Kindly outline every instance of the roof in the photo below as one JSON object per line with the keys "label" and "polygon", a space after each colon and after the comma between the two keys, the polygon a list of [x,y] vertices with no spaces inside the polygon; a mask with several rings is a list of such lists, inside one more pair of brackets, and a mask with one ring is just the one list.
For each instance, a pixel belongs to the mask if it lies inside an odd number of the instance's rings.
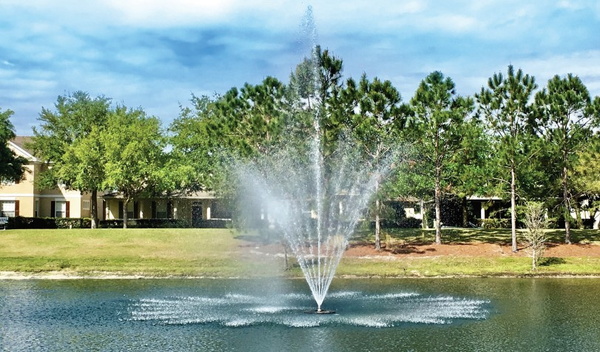
{"label": "roof", "polygon": [[9,145],[13,147],[17,153],[31,161],[41,161],[35,157],[32,151],[25,146],[31,142],[33,137],[29,136],[17,136],[9,141]]}
{"label": "roof", "polygon": [[33,137],[31,136],[17,136],[10,141],[12,142],[24,150],[28,150],[25,147],[26,144],[31,142],[33,139]]}

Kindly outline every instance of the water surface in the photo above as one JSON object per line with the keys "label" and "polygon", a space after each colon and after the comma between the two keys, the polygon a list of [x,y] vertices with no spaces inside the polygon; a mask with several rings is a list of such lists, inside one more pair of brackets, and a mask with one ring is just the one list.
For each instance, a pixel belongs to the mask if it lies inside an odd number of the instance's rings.
{"label": "water surface", "polygon": [[445,279],[335,280],[323,306],[337,312],[326,316],[303,313],[314,308],[314,301],[305,282],[300,280],[63,280],[0,281],[0,351],[178,351],[192,350],[213,351],[511,351],[600,351],[600,311],[597,298],[600,279]]}

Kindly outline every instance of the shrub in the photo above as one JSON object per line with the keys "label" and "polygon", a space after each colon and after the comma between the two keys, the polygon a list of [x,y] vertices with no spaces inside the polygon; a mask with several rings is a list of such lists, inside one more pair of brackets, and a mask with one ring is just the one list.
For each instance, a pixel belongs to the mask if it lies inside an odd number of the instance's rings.
{"label": "shrub", "polygon": [[34,217],[11,217],[8,222],[7,228],[14,229],[45,229],[68,228],[91,228],[91,219],[87,218],[54,218],[48,217],[44,218]]}
{"label": "shrub", "polygon": [[510,228],[510,220],[508,219],[504,219],[490,218],[488,219],[479,219],[480,223],[479,225],[485,229]]}
{"label": "shrub", "polygon": [[91,219],[89,218],[55,218],[56,228],[91,228]]}
{"label": "shrub", "polygon": [[50,229],[57,228],[56,223],[53,218],[44,218],[26,217],[22,217],[12,217],[8,219],[8,223],[7,228],[14,229],[25,229],[29,228],[40,229]]}
{"label": "shrub", "polygon": [[[188,221],[183,219],[128,219],[128,228],[183,228],[190,227]],[[99,223],[99,227],[106,228],[123,228],[123,219],[112,219],[110,220],[101,220]]]}

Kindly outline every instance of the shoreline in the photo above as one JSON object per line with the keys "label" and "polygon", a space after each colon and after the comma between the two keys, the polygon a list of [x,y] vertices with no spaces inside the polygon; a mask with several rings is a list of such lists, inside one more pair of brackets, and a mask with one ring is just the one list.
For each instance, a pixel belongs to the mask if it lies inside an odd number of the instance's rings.
{"label": "shoreline", "polygon": [[[230,280],[253,279],[263,279],[271,277],[269,276],[246,277],[206,276],[180,276],[176,275],[160,276],[138,274],[134,275],[130,274],[108,273],[79,273],[75,272],[71,273],[61,272],[22,272],[0,271],[0,281],[52,280]],[[459,274],[455,275],[427,276],[391,276],[369,275],[345,275],[335,276],[334,279],[437,279],[533,279],[600,279],[600,275],[596,274],[583,274],[579,275],[571,274],[505,274],[495,275],[463,275]],[[300,276],[283,277],[283,278],[292,280],[305,279]],[[271,276],[273,278],[282,278],[281,276]]]}

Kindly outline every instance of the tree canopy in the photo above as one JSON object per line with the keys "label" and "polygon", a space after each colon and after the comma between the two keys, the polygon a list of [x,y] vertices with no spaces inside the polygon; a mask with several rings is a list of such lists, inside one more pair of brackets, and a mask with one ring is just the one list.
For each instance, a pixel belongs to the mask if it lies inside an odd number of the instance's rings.
{"label": "tree canopy", "polygon": [[426,164],[424,168],[433,180],[435,211],[436,244],[441,244],[441,206],[442,190],[451,186],[452,180],[458,177],[451,172],[458,170],[452,164],[461,159],[454,158],[463,146],[464,131],[467,117],[474,109],[472,98],[464,98],[456,95],[454,82],[449,77],[445,77],[441,72],[435,71],[426,77],[421,83],[411,101],[411,106],[415,116],[412,136],[417,140],[422,157]]}
{"label": "tree canopy", "polygon": [[123,227],[127,228],[127,207],[129,203],[143,195],[154,195],[159,194],[165,190],[165,180],[168,173],[164,168],[166,159],[165,142],[158,118],[149,116],[141,109],[131,109],[124,106],[118,106],[108,117],[105,133],[100,136],[100,142],[104,149],[104,167],[106,176],[103,181],[104,189],[118,191],[124,198],[124,212]]}
{"label": "tree canopy", "polygon": [[51,167],[45,168],[38,182],[42,188],[54,188],[59,184],[63,184],[69,189],[91,193],[91,208],[92,228],[96,227],[98,217],[97,202],[97,192],[103,190],[102,185],[104,168],[100,167],[104,151],[98,141],[99,134],[105,126],[110,106],[110,100],[102,95],[92,99],[87,92],[77,91],[71,94],[58,97],[54,110],[43,108],[39,117],[40,125],[33,128],[34,136],[30,145],[36,155]]}
{"label": "tree canopy", "polygon": [[14,127],[10,121],[10,117],[14,114],[12,110],[4,110],[0,109],[0,144],[1,142],[0,151],[0,183],[17,182],[23,178],[24,172],[24,167],[27,163],[27,160],[22,157],[17,156],[8,146],[8,141],[12,140],[15,136]]}

